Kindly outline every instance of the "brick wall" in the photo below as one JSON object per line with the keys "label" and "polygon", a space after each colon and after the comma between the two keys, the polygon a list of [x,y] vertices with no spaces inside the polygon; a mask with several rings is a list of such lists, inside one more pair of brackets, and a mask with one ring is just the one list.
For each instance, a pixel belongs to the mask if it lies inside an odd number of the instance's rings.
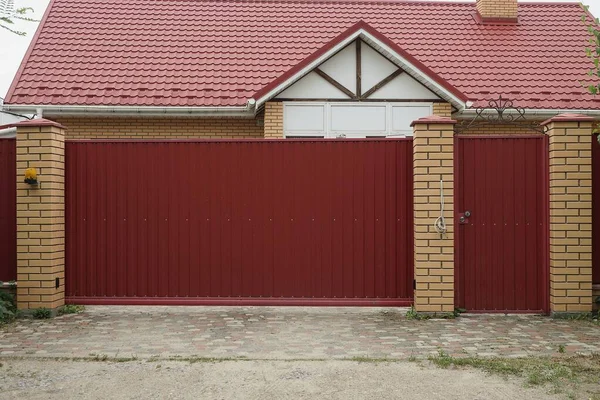
{"label": "brick wall", "polygon": [[441,103],[434,103],[433,106],[433,115],[435,115],[441,117],[451,117],[452,109],[451,103],[443,102]]}
{"label": "brick wall", "polygon": [[258,138],[263,137],[263,125],[256,122],[263,117],[259,115],[258,119],[178,118],[144,118],[114,117],[110,118],[102,117],[58,117],[54,120],[67,127],[67,139],[91,139],[144,138],[148,139],[203,138]]}
{"label": "brick wall", "polygon": [[518,15],[518,11],[517,0],[477,0],[476,5],[477,10],[482,18],[505,18],[516,19]]}
{"label": "brick wall", "polygon": [[564,115],[553,118],[545,123],[548,128],[549,142],[550,171],[550,302],[552,312],[586,312],[592,310],[592,189],[591,158],[592,118],[573,115]]}
{"label": "brick wall", "polygon": [[[414,195],[414,232],[415,278],[416,282],[415,299],[415,308],[420,312],[452,312],[454,308],[454,240],[453,211],[454,207],[453,194],[454,183],[453,164],[454,148],[453,150],[454,121],[446,117],[429,117],[418,120],[413,123],[414,137],[413,141]],[[443,178],[445,205],[444,213],[448,230],[446,234],[442,236],[436,232],[433,226],[440,213],[440,182]]]}
{"label": "brick wall", "polygon": [[[64,304],[64,239],[65,235],[64,208],[64,130],[60,125],[44,120],[34,120],[17,127],[17,278],[18,282],[17,297],[19,309],[30,309],[42,307],[54,309]],[[31,167],[37,169],[39,184],[35,186],[23,183],[25,170]],[[55,285],[58,277],[58,287]]]}
{"label": "brick wall", "polygon": [[264,125],[264,134],[265,138],[283,138],[283,102],[268,102],[265,104]]}
{"label": "brick wall", "polygon": [[[522,134],[533,134],[538,133],[525,127],[497,124],[499,125],[484,125],[473,127],[461,133],[472,135],[484,135],[488,134],[499,135]],[[541,123],[541,121],[537,122],[533,122],[532,124]]]}

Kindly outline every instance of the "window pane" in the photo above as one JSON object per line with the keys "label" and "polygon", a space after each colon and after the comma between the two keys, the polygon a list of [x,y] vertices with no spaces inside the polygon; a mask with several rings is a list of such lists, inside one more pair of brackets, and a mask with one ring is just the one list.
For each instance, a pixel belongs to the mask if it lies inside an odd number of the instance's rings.
{"label": "window pane", "polygon": [[300,135],[304,133],[310,134],[321,133],[325,132],[325,105],[286,105],[284,111],[284,131],[293,135]]}
{"label": "window pane", "polygon": [[431,108],[428,106],[392,106],[392,133],[403,133],[412,135],[412,128],[410,127],[411,123],[417,119],[431,115]]}
{"label": "window pane", "polygon": [[331,105],[331,132],[361,133],[366,132],[380,132],[385,133],[386,127],[386,105],[376,106],[361,106]]}

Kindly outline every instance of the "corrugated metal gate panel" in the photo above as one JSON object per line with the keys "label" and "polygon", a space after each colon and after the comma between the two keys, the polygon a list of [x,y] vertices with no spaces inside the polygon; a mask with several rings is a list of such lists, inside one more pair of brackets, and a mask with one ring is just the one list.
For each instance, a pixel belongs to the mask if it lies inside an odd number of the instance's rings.
{"label": "corrugated metal gate panel", "polygon": [[156,303],[175,302],[219,303],[223,299],[245,299],[246,304],[259,304],[258,299],[293,304],[282,299],[330,300],[376,304],[406,304],[412,297],[413,265],[412,224],[412,140],[315,140],[147,142],[66,142],[66,174],[67,246],[66,291],[72,302],[125,303],[147,302]]}
{"label": "corrugated metal gate panel", "polygon": [[0,139],[0,281],[7,281],[16,280],[17,276],[16,267],[16,179],[16,139]]}
{"label": "corrugated metal gate panel", "polygon": [[599,144],[596,135],[592,140],[592,183],[592,193],[593,208],[592,212],[593,226],[592,254],[593,260],[593,282],[596,284],[600,284],[600,142]]}
{"label": "corrugated metal gate panel", "polygon": [[[547,183],[547,138],[543,136],[522,136],[513,135],[505,137],[456,136],[457,180],[457,201],[456,304],[468,310],[479,311],[541,311],[546,309],[548,285],[547,272],[548,202]],[[465,224],[458,223],[458,217],[466,211],[470,211],[471,215]]]}

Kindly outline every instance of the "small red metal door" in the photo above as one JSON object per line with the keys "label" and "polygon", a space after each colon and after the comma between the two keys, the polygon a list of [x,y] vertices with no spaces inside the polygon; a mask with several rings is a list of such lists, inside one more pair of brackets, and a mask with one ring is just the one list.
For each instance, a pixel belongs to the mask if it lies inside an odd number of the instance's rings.
{"label": "small red metal door", "polygon": [[549,283],[547,275],[548,255],[548,216],[547,137],[542,135],[472,136],[456,137],[456,219],[456,306],[472,311],[503,312],[541,312],[547,309]]}
{"label": "small red metal door", "polygon": [[16,139],[0,139],[0,281],[7,281],[16,280],[17,275],[16,270]]}

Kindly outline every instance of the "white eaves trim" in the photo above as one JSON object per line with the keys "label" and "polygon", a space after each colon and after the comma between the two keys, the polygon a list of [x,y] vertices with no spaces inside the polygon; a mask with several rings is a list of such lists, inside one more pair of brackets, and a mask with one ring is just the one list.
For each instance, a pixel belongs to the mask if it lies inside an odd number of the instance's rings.
{"label": "white eaves trim", "polygon": [[294,75],[270,91],[260,98],[256,100],[256,107],[258,108],[285,89],[290,86],[337,53],[347,45],[358,38],[361,39],[386,56],[389,60],[403,69],[410,75],[439,96],[450,103],[459,110],[463,110],[466,106],[464,102],[439,84],[431,79],[419,69],[395,51],[368,32],[363,29],[359,29],[341,41],[321,56],[310,63]]}
{"label": "white eaves trim", "polygon": [[156,106],[105,106],[101,105],[95,106],[71,105],[4,105],[3,109],[15,112],[24,113],[37,113],[42,112],[44,116],[119,116],[178,117],[218,117],[241,118],[254,118],[254,101],[250,99],[246,106],[212,107],[182,107],[174,106],[170,107]]}

